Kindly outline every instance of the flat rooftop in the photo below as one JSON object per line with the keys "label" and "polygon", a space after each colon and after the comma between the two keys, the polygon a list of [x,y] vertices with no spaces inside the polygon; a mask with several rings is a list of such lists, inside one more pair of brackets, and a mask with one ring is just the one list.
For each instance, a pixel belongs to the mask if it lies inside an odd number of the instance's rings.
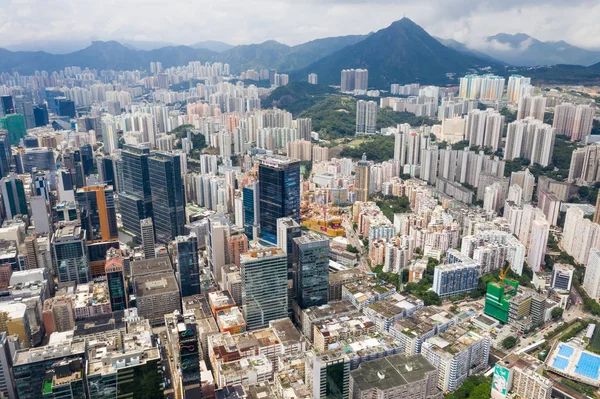
{"label": "flat rooftop", "polygon": [[285,318],[270,322],[270,326],[275,332],[275,333],[284,346],[296,344],[304,340],[304,337],[289,318]]}
{"label": "flat rooftop", "polygon": [[338,301],[332,301],[325,305],[319,306],[314,306],[303,310],[303,313],[308,316],[309,320],[318,320],[324,318],[331,317],[336,315],[354,313],[354,312],[359,313],[358,309],[348,300],[342,300]]}
{"label": "flat rooftop", "polygon": [[55,345],[50,345],[18,351],[15,355],[13,365],[16,366],[54,359],[62,358],[73,355],[74,356],[83,356],[85,349],[85,342],[83,341],[76,341],[69,343],[62,342]]}
{"label": "flat rooftop", "polygon": [[151,295],[156,295],[171,292],[178,292],[179,288],[176,280],[172,272],[166,273],[148,275],[141,277],[135,279],[135,293],[138,298]]}
{"label": "flat rooftop", "polygon": [[405,354],[397,354],[382,358],[364,362],[362,362],[358,368],[350,372],[351,377],[361,390],[375,389],[385,390],[424,380],[427,373],[434,371],[435,367],[428,362],[426,358],[422,355],[409,356]]}
{"label": "flat rooftop", "polygon": [[169,257],[162,257],[158,258],[147,259],[131,262],[130,266],[132,277],[137,278],[137,277],[161,273],[168,271],[172,273],[173,269]]}

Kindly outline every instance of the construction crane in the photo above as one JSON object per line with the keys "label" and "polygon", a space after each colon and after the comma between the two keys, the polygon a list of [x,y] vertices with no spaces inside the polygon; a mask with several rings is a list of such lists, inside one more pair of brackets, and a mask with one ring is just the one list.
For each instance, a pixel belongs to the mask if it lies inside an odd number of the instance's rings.
{"label": "construction crane", "polygon": [[508,272],[510,269],[510,264],[508,264],[506,268],[503,270],[501,270],[499,275],[501,280],[501,281],[505,281],[504,280],[508,274]]}

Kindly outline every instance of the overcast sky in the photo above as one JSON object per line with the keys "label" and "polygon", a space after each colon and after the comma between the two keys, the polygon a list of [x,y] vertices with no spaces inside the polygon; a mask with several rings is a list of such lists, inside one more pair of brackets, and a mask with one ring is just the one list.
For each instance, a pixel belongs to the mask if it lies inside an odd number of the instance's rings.
{"label": "overcast sky", "polygon": [[77,41],[93,39],[102,40],[125,40],[169,42],[179,44],[190,44],[203,40],[219,40],[232,44],[256,43],[272,39],[291,45],[322,37],[366,33],[383,28],[405,15],[436,36],[454,39],[468,44],[472,47],[482,49],[484,37],[502,32],[511,33],[523,32],[542,40],[564,40],[574,45],[591,49],[600,49],[600,0],[339,0],[84,0],[0,0],[0,47],[26,42]]}

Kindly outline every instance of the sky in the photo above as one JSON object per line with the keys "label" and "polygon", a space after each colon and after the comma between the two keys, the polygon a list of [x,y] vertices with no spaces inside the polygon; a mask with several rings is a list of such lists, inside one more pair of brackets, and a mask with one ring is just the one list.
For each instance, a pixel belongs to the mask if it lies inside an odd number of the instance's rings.
{"label": "sky", "polygon": [[384,28],[394,21],[406,16],[435,36],[457,40],[481,51],[491,44],[485,42],[485,37],[499,33],[526,33],[541,40],[563,40],[580,47],[600,50],[600,1],[596,0],[301,0],[36,0],[0,0],[0,47],[14,48],[16,44],[29,43],[29,47],[50,46],[46,43],[69,42],[73,46],[83,47],[91,40],[144,41],[189,44],[204,40],[219,40],[233,45],[257,43],[273,39],[291,46],[318,38],[354,34],[363,34]]}

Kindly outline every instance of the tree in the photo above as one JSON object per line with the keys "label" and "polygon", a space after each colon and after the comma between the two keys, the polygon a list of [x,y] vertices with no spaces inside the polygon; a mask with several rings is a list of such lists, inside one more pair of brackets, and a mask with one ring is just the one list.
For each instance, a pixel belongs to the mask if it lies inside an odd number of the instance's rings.
{"label": "tree", "polygon": [[502,344],[504,348],[509,349],[513,348],[516,344],[517,342],[517,338],[513,336],[509,336],[503,340]]}
{"label": "tree", "polygon": [[354,253],[358,253],[359,251],[356,247],[350,244],[348,244],[346,250],[349,252]]}
{"label": "tree", "polygon": [[563,314],[563,309],[557,306],[552,309],[551,314],[552,318],[555,319],[561,318]]}

